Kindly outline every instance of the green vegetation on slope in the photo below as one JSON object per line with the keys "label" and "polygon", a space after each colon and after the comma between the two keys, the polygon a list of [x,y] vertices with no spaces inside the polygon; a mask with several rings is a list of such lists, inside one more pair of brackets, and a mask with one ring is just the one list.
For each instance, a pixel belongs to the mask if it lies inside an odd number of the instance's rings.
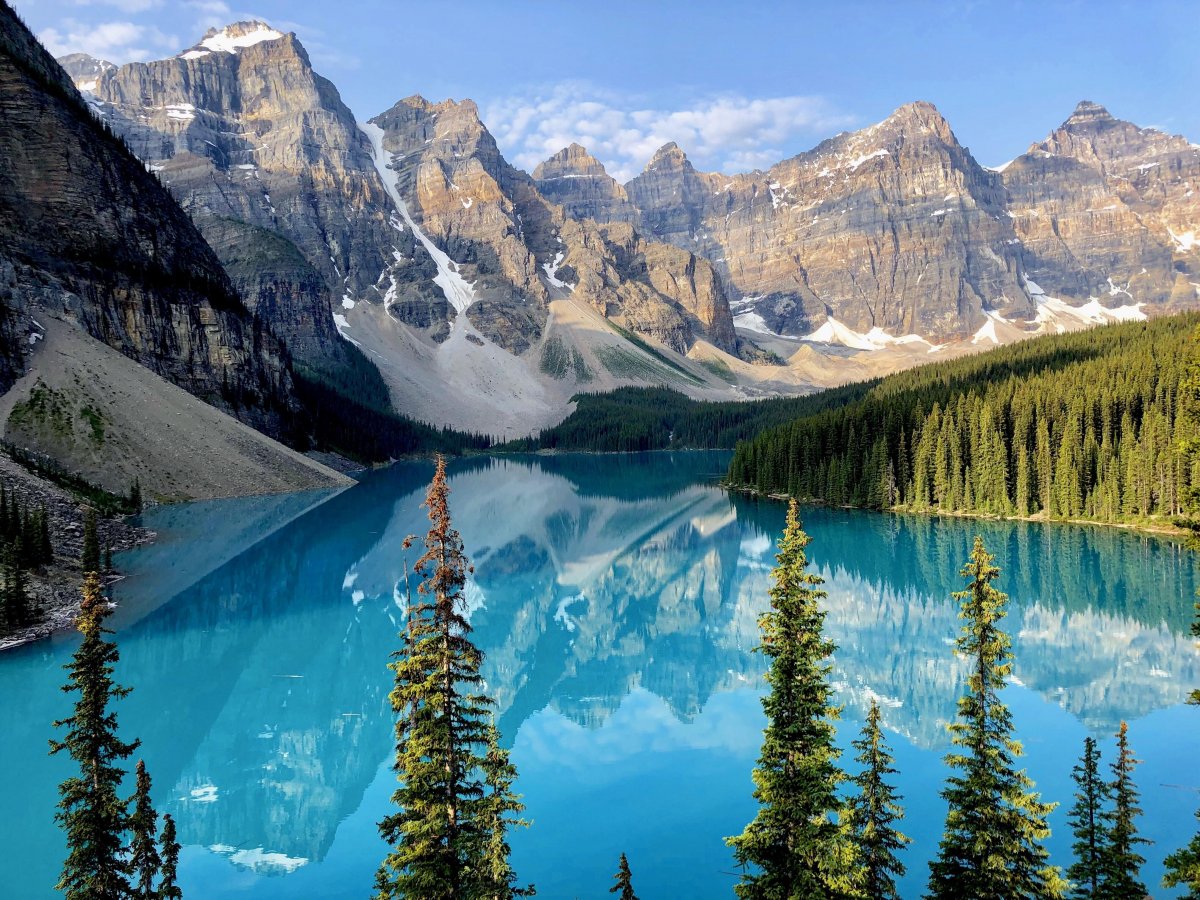
{"label": "green vegetation on slope", "polygon": [[408,454],[429,451],[460,453],[466,450],[486,450],[492,443],[490,436],[464,433],[447,428],[440,428],[402,416],[392,410],[387,389],[377,369],[356,347],[347,356],[348,363],[334,370],[320,371],[295,362],[296,392],[304,404],[306,419],[302,430],[312,434],[312,442],[317,449],[334,451],[350,458],[366,462],[382,461]]}
{"label": "green vegetation on slope", "polygon": [[1180,388],[1197,349],[1192,333],[1200,318],[1191,314],[1030,340],[973,357],[923,367],[886,378],[851,403],[806,416],[768,430],[737,447],[728,476],[733,485],[856,506],[1125,522],[1180,515],[1185,493],[1200,482],[1200,469],[1175,451],[1190,425],[1180,424],[1178,405]]}
{"label": "green vegetation on slope", "polygon": [[606,452],[670,449],[730,448],[765,429],[858,400],[879,381],[870,381],[838,388],[805,397],[718,403],[697,401],[667,388],[627,387],[604,393],[575,395],[576,409],[565,421],[530,438],[510,442],[500,449],[516,451],[547,449]]}

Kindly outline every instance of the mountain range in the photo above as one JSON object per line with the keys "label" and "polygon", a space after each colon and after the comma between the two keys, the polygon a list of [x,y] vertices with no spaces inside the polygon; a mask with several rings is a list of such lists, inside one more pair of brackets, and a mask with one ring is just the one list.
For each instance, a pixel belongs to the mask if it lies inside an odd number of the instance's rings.
{"label": "mountain range", "polygon": [[[1181,137],[1119,121],[1095,103],[1082,102],[1058,129],[1007,165],[990,170],[978,163],[932,104],[912,102],[874,126],[838,135],[765,171],[735,174],[699,172],[673,142],[659,148],[640,175],[620,185],[584,147],[572,143],[527,174],[507,162],[471,100],[432,102],[413,94],[364,122],[356,118],[295,37],[256,20],[213,30],[174,58],[118,66],[78,53],[52,63],[10,12],[4,28],[40,71],[40,86],[69,111],[76,142],[107,145],[123,168],[74,173],[80,190],[56,195],[92,217],[153,214],[151,232],[187,243],[189,275],[143,301],[148,318],[120,312],[136,293],[96,266],[56,274],[78,296],[105,295],[81,320],[91,336],[275,437],[288,439],[303,401],[291,396],[292,372],[344,387],[366,378],[398,413],[434,424],[514,438],[563,419],[576,392],[661,383],[702,399],[734,399],[800,393],[1036,335],[1167,313],[1200,305],[1200,148]],[[26,229],[16,216],[13,284],[32,255],[74,260],[84,248],[74,234],[45,217],[46,232]],[[96,259],[121,259],[146,243],[144,235],[98,228],[114,246],[85,248]],[[18,355],[0,363],[10,385],[27,364],[18,322],[7,318]],[[75,159],[55,133],[40,156]],[[10,146],[10,159],[35,155],[26,147]],[[174,264],[152,247],[153,266]],[[8,140],[29,141],[31,128]]]}

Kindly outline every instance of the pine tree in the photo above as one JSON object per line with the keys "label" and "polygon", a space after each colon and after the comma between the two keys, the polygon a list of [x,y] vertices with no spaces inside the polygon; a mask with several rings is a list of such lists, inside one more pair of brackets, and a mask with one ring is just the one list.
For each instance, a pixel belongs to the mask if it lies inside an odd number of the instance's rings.
{"label": "pine tree", "polygon": [[451,524],[445,462],[440,456],[425,502],[432,523],[425,540],[425,551],[413,569],[424,577],[418,588],[419,601],[409,604],[401,647],[390,666],[395,674],[391,703],[397,715],[395,769],[402,784],[392,795],[398,810],[380,822],[380,833],[391,848],[375,877],[379,899],[406,897],[452,900],[495,896],[488,858],[496,805],[485,784],[491,700],[480,692],[482,654],[470,639],[471,626],[462,614],[462,591],[469,568],[460,536]]}
{"label": "pine tree", "polygon": [[1118,756],[1112,767],[1114,778],[1110,786],[1113,803],[1112,812],[1107,817],[1106,839],[1102,860],[1103,877],[1100,896],[1114,900],[1128,898],[1141,898],[1147,896],[1147,889],[1139,879],[1140,867],[1146,861],[1136,850],[1138,845],[1151,843],[1137,834],[1136,819],[1142,811],[1138,805],[1139,793],[1133,780],[1133,769],[1140,761],[1135,758],[1129,746],[1127,724],[1122,721],[1118,734]]}
{"label": "pine tree", "polygon": [[19,542],[6,544],[3,551],[3,589],[0,595],[3,600],[3,619],[9,629],[22,628],[31,623],[33,619],[26,590],[25,575],[21,565]]}
{"label": "pine tree", "polygon": [[[1200,469],[1200,327],[1191,336],[1188,346],[1186,374],[1179,387],[1179,429],[1182,435],[1177,448],[1187,470]],[[1164,862],[1166,871],[1162,881],[1167,888],[1183,887],[1187,889],[1186,900],[1200,900],[1200,827],[1188,845],[1167,856]],[[1200,549],[1200,488],[1188,487],[1181,498],[1184,516],[1180,522],[1190,530],[1188,545],[1193,549]],[[1200,640],[1200,602],[1195,607],[1196,614],[1191,627],[1191,634]],[[1200,689],[1194,689],[1190,696],[1188,703],[1200,705]],[[1200,823],[1200,809],[1195,816]]]}
{"label": "pine tree", "polygon": [[1105,818],[1111,795],[1110,787],[1098,774],[1099,752],[1095,739],[1089,736],[1084,741],[1084,751],[1079,763],[1073,769],[1072,776],[1077,786],[1074,804],[1068,814],[1068,822],[1076,839],[1072,846],[1074,861],[1066,873],[1072,883],[1071,898],[1101,898],[1100,887],[1103,877],[1103,860],[1107,841]]}
{"label": "pine tree", "polygon": [[101,569],[100,546],[98,537],[97,520],[95,510],[88,508],[85,513],[83,545],[81,559],[83,573],[99,573]]}
{"label": "pine tree", "polygon": [[180,900],[183,896],[182,892],[177,883],[178,860],[181,847],[176,838],[176,827],[173,818],[170,814],[163,814],[163,827],[160,839],[161,855],[161,877],[158,890],[158,897],[162,900]]}
{"label": "pine tree", "polygon": [[107,544],[105,550],[103,563],[105,573],[111,573],[114,571],[113,560],[113,553],[112,544]]}
{"label": "pine tree", "polygon": [[735,893],[745,900],[781,900],[862,896],[856,891],[860,874],[847,827],[837,819],[843,808],[837,792],[845,777],[837,764],[833,722],[841,710],[832,704],[829,659],[836,647],[821,634],[825,615],[817,603],[824,595],[820,577],[807,572],[806,548],[811,539],[803,532],[795,500],[789,506],[785,530],[780,540],[770,593],[772,609],[758,619],[762,635],[760,649],[771,661],[766,678],[771,691],[762,701],[767,721],[761,753],[753,775],[760,809],[740,835],[726,839],[744,873]]}
{"label": "pine tree", "polygon": [[978,536],[969,561],[960,574],[971,580],[966,589],[953,595],[963,603],[960,618],[965,621],[956,645],[959,653],[972,663],[966,693],[958,702],[957,721],[949,725],[953,744],[963,751],[950,753],[945,760],[953,771],[942,794],[950,806],[937,858],[930,863],[929,897],[935,900],[969,897],[1009,900],[1061,897],[1065,888],[1058,870],[1048,864],[1048,854],[1042,842],[1050,832],[1045,820],[1055,805],[1042,803],[1028,776],[1015,768],[1015,760],[1023,751],[1013,736],[1012,716],[999,697],[1011,670],[1011,639],[999,626],[1006,613],[1007,597],[991,585],[1000,572]]}
{"label": "pine tree", "polygon": [[510,847],[506,836],[510,827],[528,827],[528,821],[514,817],[523,812],[525,807],[511,788],[518,772],[510,760],[508,751],[500,747],[498,733],[493,724],[488,731],[487,748],[482,767],[485,778],[485,806],[481,816],[481,827],[488,837],[483,875],[492,885],[483,894],[491,900],[511,900],[516,897],[534,896],[536,892],[533,886],[519,887],[515,884],[517,877],[509,861]]}
{"label": "pine tree", "polygon": [[856,759],[863,767],[862,771],[851,779],[859,791],[849,801],[849,821],[864,871],[864,891],[869,900],[899,900],[894,877],[904,875],[906,870],[896,855],[910,840],[893,826],[904,816],[896,790],[887,781],[888,776],[896,774],[890,750],[883,739],[878,704],[872,702],[861,737],[851,745],[858,751]]}
{"label": "pine tree", "polygon": [[141,513],[143,506],[142,493],[139,478],[135,478],[131,486],[129,494],[129,506],[134,513]]}
{"label": "pine tree", "polygon": [[129,823],[132,836],[129,851],[129,860],[134,880],[132,896],[141,900],[156,900],[158,894],[153,885],[159,872],[161,862],[156,842],[158,816],[151,803],[151,781],[143,761],[139,760],[136,767],[136,789],[131,801],[133,808]]}
{"label": "pine tree", "polygon": [[638,900],[632,885],[632,877],[626,854],[622,852],[620,856],[618,870],[614,876],[615,884],[609,888],[609,893],[619,894],[618,900]]}
{"label": "pine tree", "polygon": [[60,786],[61,799],[56,819],[67,832],[68,855],[57,887],[70,900],[115,900],[130,894],[130,864],[125,857],[122,837],[129,823],[126,806],[117,794],[124,772],[118,762],[129,757],[140,744],[122,742],[117,733],[117,715],[109,709],[112,701],[123,698],[131,690],[113,682],[113,667],[119,657],[116,645],[106,640],[103,620],[110,610],[102,595],[97,573],[86,575],[77,627],[84,636],[70,663],[64,667],[70,673],[63,691],[79,693],[72,717],[54,722],[54,726],[68,729],[63,741],[51,741],[51,754],[66,751],[80,766],[80,775],[66,779]]}

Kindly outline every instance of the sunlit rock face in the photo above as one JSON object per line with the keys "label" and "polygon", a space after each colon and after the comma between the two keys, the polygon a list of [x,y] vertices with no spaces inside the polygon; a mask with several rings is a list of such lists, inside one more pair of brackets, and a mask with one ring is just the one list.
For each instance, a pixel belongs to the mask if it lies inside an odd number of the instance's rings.
{"label": "sunlit rock face", "polygon": [[314,71],[301,42],[260,22],[245,22],[209,32],[195,47],[173,58],[113,67],[73,65],[72,76],[99,116],[118,133],[185,207],[219,255],[246,299],[302,358],[319,362],[338,357],[339,340],[333,316],[344,300],[374,299],[375,285],[396,254],[413,257],[412,238],[389,226],[388,200],[373,165],[370,146],[333,85]]}
{"label": "sunlit rock face", "polygon": [[756,329],[799,336],[817,333],[829,317],[859,334],[918,335],[937,342],[974,335],[993,316],[1034,326],[1050,319],[1042,307],[1048,296],[1075,306],[1132,307],[1150,313],[1197,304],[1200,266],[1199,147],[1182,138],[1114,119],[1104,108],[1086,101],[1048,138],[997,171],[981,167],[932,105],[920,101],[901,107],[886,120],[863,130],[841,134],[764,172],[731,175],[696,171],[681,147],[671,142],[659,149],[639,176],[621,187],[580,147],[573,144],[539,166],[539,184],[575,216],[635,223],[644,234],[699,253],[713,262],[739,314],[754,313]]}

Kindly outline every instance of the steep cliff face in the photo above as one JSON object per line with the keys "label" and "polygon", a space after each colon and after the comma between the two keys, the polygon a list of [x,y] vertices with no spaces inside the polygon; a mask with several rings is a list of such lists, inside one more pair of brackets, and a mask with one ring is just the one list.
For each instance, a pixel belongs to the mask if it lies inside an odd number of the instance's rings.
{"label": "steep cliff face", "polygon": [[6,6],[0,3],[0,145],[0,281],[5,306],[36,342],[38,310],[74,321],[94,337],[183,388],[270,433],[279,434],[295,406],[288,363],[278,341],[245,309],[216,256],[186,215],[137,158],[91,115],[65,74]]}
{"label": "steep cliff face", "polygon": [[965,336],[985,322],[985,308],[1012,315],[1032,312],[1029,299],[1021,288],[1012,227],[1004,215],[1004,189],[999,177],[981,168],[957,141],[944,118],[929,103],[904,106],[884,122],[860,132],[840,135],[763,173],[733,176],[696,172],[677,145],[667,144],[626,188],[646,234],[698,250],[714,261],[739,297],[754,297],[753,308],[775,332],[803,335],[818,328],[830,316],[862,333],[877,328],[895,335],[915,333],[934,338]]}
{"label": "steep cliff face", "polygon": [[[245,22],[209,32],[196,46],[174,58],[111,68],[84,65],[75,82],[88,92],[97,111],[173,193],[216,249],[251,307],[262,312],[299,358],[321,363],[342,350],[333,316],[344,300],[373,298],[381,275],[391,262],[392,244],[404,243],[388,225],[387,202],[371,162],[370,148],[332,84],[314,72],[305,51],[293,35],[281,33],[260,22]],[[281,245],[280,239],[295,245],[292,251]]]}
{"label": "steep cliff face", "polygon": [[1115,119],[1104,107],[1084,100],[1058,129],[1003,168],[1002,174],[1009,196],[1009,211],[1022,248],[1022,264],[1038,290],[1080,303],[1096,296],[1169,308],[1192,304],[1200,294],[1200,198],[1200,148],[1181,137]]}
{"label": "steep cliff face", "polygon": [[655,154],[643,173],[620,190],[580,147],[567,148],[539,167],[540,185],[573,214],[635,224],[644,235],[695,251],[712,261],[729,291],[737,320],[751,330],[803,336],[870,351],[908,334],[940,343],[966,338],[991,343],[1045,328],[1071,328],[1136,313],[1110,309],[1142,303],[1138,315],[1196,304],[1200,247],[1200,149],[1181,138],[1115,120],[1104,108],[1086,102],[1048,138],[997,172],[980,167],[932,105],[910,103],[876,126],[839,136],[763,172],[730,176],[696,171],[678,145],[668,143]]}
{"label": "steep cliff face", "polygon": [[599,222],[632,221],[636,213],[624,188],[607,173],[603,165],[580,145],[573,143],[533,169],[532,176],[540,192],[550,201],[559,204],[571,218],[589,218]]}
{"label": "steep cliff face", "polygon": [[474,293],[460,304],[476,329],[510,352],[522,353],[539,340],[550,300],[570,294],[624,326],[650,336],[683,354],[700,338],[733,353],[737,348],[727,298],[709,263],[685,251],[644,240],[631,228],[601,228],[588,218],[574,219],[542,193],[540,182],[505,162],[472,101],[435,103],[411,96],[371,121],[382,131],[382,149],[390,155],[397,189],[414,224],[447,255]]}

